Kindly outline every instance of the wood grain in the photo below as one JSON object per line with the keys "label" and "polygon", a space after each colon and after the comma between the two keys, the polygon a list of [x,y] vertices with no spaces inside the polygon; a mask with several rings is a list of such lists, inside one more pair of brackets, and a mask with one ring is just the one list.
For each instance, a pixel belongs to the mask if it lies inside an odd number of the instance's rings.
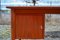
{"label": "wood grain", "polygon": [[[15,39],[30,39],[31,38],[31,39],[44,39],[44,33],[45,31],[44,30],[45,30],[45,14],[60,14],[60,7],[52,7],[51,6],[49,7],[47,6],[47,7],[35,7],[33,6],[33,7],[21,7],[21,6],[15,6],[16,7],[8,6],[7,8],[10,8],[12,12],[11,13],[12,14],[12,17],[11,17],[12,19],[11,19],[11,24],[12,24],[12,40],[15,40]],[[43,26],[41,27],[41,25]],[[42,28],[42,29],[41,28]]]}
{"label": "wood grain", "polygon": [[28,14],[23,15],[21,14],[17,14],[16,17],[16,37],[19,38],[25,39],[23,38],[36,39],[43,38],[43,33],[44,35],[43,31],[44,27],[42,26],[43,22],[43,14],[35,15],[37,14],[32,15],[34,14],[30,14],[26,15]]}

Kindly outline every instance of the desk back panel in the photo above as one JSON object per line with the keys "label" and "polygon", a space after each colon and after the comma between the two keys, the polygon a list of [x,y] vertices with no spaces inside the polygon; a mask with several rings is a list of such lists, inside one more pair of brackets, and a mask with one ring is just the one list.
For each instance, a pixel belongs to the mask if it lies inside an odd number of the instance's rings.
{"label": "desk back panel", "polygon": [[44,20],[43,22],[44,15],[42,14],[23,14],[19,13],[21,14],[17,13],[16,16],[16,38],[20,39],[18,38],[23,39],[37,39],[44,38]]}

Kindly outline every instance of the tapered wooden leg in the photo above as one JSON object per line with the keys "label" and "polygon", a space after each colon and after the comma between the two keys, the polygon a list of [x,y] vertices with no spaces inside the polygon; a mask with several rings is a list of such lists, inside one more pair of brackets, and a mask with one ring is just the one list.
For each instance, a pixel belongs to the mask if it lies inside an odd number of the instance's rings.
{"label": "tapered wooden leg", "polygon": [[19,40],[21,40],[20,38]]}

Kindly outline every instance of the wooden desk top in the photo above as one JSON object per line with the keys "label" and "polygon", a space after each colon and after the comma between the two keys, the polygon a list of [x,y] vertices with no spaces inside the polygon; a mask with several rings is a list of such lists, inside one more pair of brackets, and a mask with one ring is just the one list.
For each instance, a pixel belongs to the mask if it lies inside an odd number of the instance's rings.
{"label": "wooden desk top", "polygon": [[[60,14],[60,6],[8,6],[6,7],[14,10],[18,10],[18,9],[22,11],[22,10],[26,10],[24,11],[27,12],[27,9],[29,13],[31,10],[31,13],[33,9],[34,11],[34,13],[39,12],[44,12],[45,14],[48,13]],[[39,10],[39,11],[38,12],[38,10]]]}
{"label": "wooden desk top", "polygon": [[60,6],[7,6],[7,8],[9,8],[14,9],[12,8],[17,9],[60,9]]}

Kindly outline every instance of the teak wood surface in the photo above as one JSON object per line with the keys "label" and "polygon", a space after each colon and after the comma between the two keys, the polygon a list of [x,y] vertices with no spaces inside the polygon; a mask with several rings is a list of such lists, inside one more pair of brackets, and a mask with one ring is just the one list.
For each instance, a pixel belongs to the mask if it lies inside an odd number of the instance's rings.
{"label": "teak wood surface", "polygon": [[11,30],[12,36],[12,40],[19,39],[44,39],[44,34],[45,30],[44,32],[45,28],[45,14],[60,14],[60,7],[47,7],[49,6],[45,7],[32,7],[34,6],[30,7],[28,7],[24,6],[26,7],[18,6],[13,7],[15,6],[9,6],[6,8],[10,8],[11,10],[11,27],[12,25]]}

